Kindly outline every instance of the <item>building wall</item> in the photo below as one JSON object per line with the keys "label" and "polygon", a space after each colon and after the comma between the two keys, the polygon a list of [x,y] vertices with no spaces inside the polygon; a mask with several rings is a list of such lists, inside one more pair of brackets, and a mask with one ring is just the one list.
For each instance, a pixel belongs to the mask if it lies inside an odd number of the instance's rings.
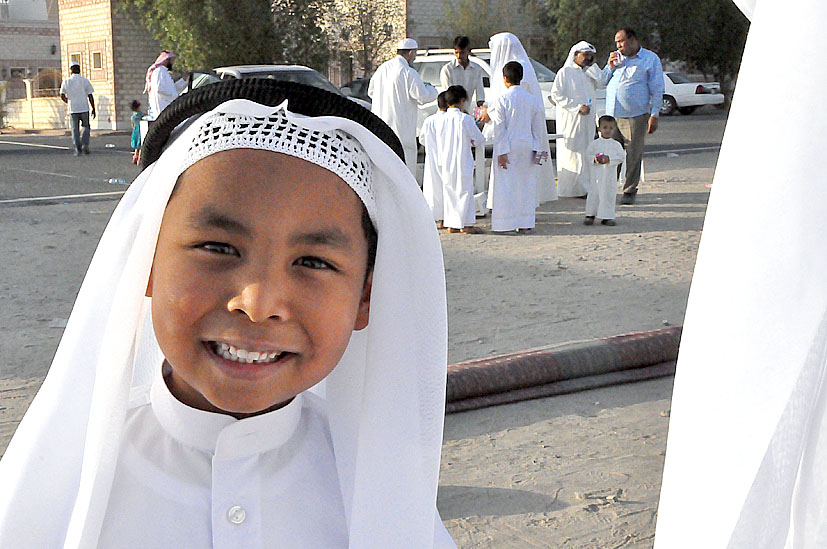
{"label": "building wall", "polygon": [[[499,32],[511,32],[519,38],[530,56],[542,62],[546,63],[550,37],[547,30],[539,20],[537,9],[542,4],[534,0],[490,0],[491,4],[502,11],[495,15],[499,23]],[[443,28],[447,0],[407,0],[407,29],[409,37],[415,38],[422,48],[451,47],[453,39]],[[471,45],[475,48],[486,48],[488,43]],[[479,17],[487,17],[482,12]],[[556,71],[556,67],[549,67]]]}
{"label": "building wall", "polygon": [[59,39],[59,31],[57,14],[48,12],[46,0],[13,0],[8,4],[9,18],[0,20],[0,80],[9,80],[8,98],[12,99],[25,97],[25,87],[22,78],[34,78],[36,92],[41,89],[38,69],[53,69],[43,74],[44,87],[51,87],[50,79],[59,78],[54,69],[60,68]]}
{"label": "building wall", "polygon": [[116,8],[113,15],[113,24],[114,36],[113,40],[114,64],[115,104],[118,126],[126,128],[131,127],[131,102],[136,99],[142,103],[142,111],[147,114],[148,104],[148,96],[143,92],[145,81],[146,71],[159,55],[161,48],[148,31],[126,12]]}
{"label": "building wall", "polygon": [[8,126],[19,129],[27,129],[31,128],[42,129],[60,129],[68,127],[66,106],[59,97],[45,97],[41,98],[34,98],[30,101],[24,100],[17,100],[7,101],[4,105],[5,113],[5,122]]}
{"label": "building wall", "polygon": [[113,73],[112,20],[110,0],[59,0],[60,37],[61,41],[61,65],[64,76],[69,74],[69,66],[72,59],[79,60],[81,67],[81,75],[89,79],[94,89],[97,118],[91,121],[92,129],[126,129],[117,124],[116,118]]}

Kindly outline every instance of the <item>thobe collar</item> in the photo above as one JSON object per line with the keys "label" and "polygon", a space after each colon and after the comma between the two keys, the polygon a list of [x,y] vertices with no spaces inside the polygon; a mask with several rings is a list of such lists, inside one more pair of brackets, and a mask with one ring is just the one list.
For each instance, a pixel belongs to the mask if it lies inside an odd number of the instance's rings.
{"label": "thobe collar", "polygon": [[160,371],[151,385],[150,398],[153,411],[164,430],[182,444],[213,454],[217,458],[231,458],[252,455],[268,451],[285,444],[295,432],[300,420],[302,405],[302,394],[298,395],[287,405],[277,410],[253,417],[238,420],[228,415],[199,410],[186,405],[177,400],[170,392],[164,380]]}
{"label": "thobe collar", "polygon": [[461,64],[457,58],[453,58],[449,63],[453,66],[462,68],[463,70],[467,70],[472,68],[473,62],[469,61],[467,66],[465,66],[461,65]]}

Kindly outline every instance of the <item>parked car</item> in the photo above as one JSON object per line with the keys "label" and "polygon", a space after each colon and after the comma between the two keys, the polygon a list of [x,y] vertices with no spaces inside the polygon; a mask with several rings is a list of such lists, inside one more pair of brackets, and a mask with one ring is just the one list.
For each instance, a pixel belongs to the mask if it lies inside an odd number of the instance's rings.
{"label": "parked car", "polygon": [[[443,66],[454,58],[454,51],[450,49],[432,49],[430,50],[419,50],[413,64],[423,80],[435,86],[439,91],[443,91],[440,80],[440,72]],[[542,91],[547,127],[549,134],[555,133],[556,127],[556,107],[550,100],[551,90],[556,73],[539,62],[530,58]],[[484,90],[488,93],[490,85],[491,68],[489,64],[491,56],[490,49],[473,49],[469,57],[470,61],[479,65],[483,70],[484,75],[483,80]],[[605,114],[605,89],[598,89],[595,104],[596,112],[598,116]],[[420,107],[420,114],[419,127],[423,119],[437,110],[436,103],[434,102]]]}
{"label": "parked car", "polygon": [[370,103],[371,100],[367,93],[370,80],[370,78],[361,78],[349,82],[340,87],[340,89],[345,96],[358,98]]}
{"label": "parked car", "polygon": [[[335,86],[319,72],[309,67],[297,65],[241,65],[235,66],[221,67],[209,70],[201,70],[189,72],[187,91],[212,83],[224,80],[233,79],[263,78],[294,82],[313,86],[340,95],[345,95],[340,89]],[[347,98],[370,110],[370,103],[356,97],[348,96]]]}
{"label": "parked car", "polygon": [[724,103],[724,95],[720,93],[720,84],[716,82],[692,82],[684,75],[673,72],[666,72],[664,76],[665,89],[663,99],[663,103],[660,111],[661,115],[670,115],[677,111],[684,115],[688,115],[695,111],[698,106],[709,105],[719,105]]}

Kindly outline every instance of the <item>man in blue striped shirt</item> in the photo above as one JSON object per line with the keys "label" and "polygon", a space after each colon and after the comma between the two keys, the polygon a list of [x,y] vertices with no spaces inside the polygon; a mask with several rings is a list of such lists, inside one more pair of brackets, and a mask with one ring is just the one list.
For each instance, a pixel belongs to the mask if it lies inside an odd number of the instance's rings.
{"label": "man in blue striped shirt", "polygon": [[623,28],[616,33],[615,38],[617,49],[610,54],[608,62],[602,73],[603,83],[607,83],[606,100],[606,112],[616,118],[619,132],[625,141],[626,153],[626,177],[621,204],[633,204],[640,178],[642,158],[646,133],[654,133],[658,126],[658,118],[664,90],[663,72],[660,58],[654,53],[641,47],[634,30],[630,28]]}

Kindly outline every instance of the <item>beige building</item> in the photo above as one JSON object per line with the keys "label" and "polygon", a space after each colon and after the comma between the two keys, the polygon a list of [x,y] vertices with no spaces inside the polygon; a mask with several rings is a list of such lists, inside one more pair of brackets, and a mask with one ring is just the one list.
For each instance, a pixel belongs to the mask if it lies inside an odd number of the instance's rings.
{"label": "beige building", "polygon": [[64,74],[68,74],[69,63],[76,61],[81,65],[81,74],[90,80],[94,88],[98,119],[91,122],[93,129],[131,129],[131,114],[130,103],[137,98],[146,108],[147,98],[143,91],[146,71],[158,55],[159,47],[148,31],[134,21],[124,12],[116,7],[116,0],[58,0],[59,9],[61,64]]}
{"label": "beige building", "polygon": [[31,79],[35,96],[53,95],[60,84],[60,76],[59,33],[57,0],[0,0],[0,81],[8,82],[5,90],[6,98],[10,100],[26,97],[25,79]]}

